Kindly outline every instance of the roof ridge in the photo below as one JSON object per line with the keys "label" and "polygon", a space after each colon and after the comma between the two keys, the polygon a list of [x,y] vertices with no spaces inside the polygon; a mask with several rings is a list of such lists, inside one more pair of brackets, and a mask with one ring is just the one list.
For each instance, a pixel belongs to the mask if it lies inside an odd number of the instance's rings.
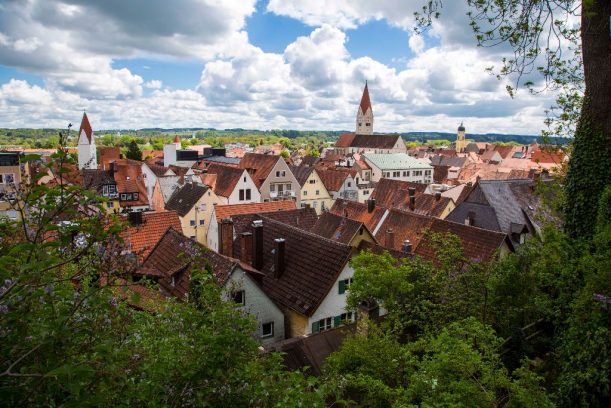
{"label": "roof ridge", "polygon": [[278,224],[282,226],[295,231],[302,234],[308,235],[315,238],[327,241],[332,244],[343,247],[350,248],[352,247],[348,245],[341,243],[313,233],[309,231],[305,230],[299,228],[268,217],[264,214],[255,214],[262,218],[266,221]]}

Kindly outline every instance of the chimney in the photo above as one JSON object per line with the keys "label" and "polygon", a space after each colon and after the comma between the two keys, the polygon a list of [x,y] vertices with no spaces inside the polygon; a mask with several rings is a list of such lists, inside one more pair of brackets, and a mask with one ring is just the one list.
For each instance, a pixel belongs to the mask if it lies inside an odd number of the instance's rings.
{"label": "chimney", "polygon": [[219,253],[231,257],[233,256],[233,221],[227,218],[220,221],[219,236]]}
{"label": "chimney", "polygon": [[134,211],[132,211],[128,213],[128,220],[130,225],[135,227],[140,226],[143,224],[142,212]]}
{"label": "chimney", "polygon": [[282,237],[274,240],[274,246],[275,244],[274,253],[274,278],[279,279],[285,271],[285,241]]}
{"label": "chimney", "polygon": [[376,203],[375,199],[371,198],[370,197],[367,201],[367,209],[368,213],[372,213],[374,211]]}
{"label": "chimney", "polygon": [[412,211],[416,210],[415,209],[415,193],[416,189],[414,187],[410,187],[408,188],[409,198],[409,209]]}
{"label": "chimney", "polygon": [[250,265],[252,261],[252,247],[253,237],[252,233],[248,232],[242,232],[240,238],[240,260],[245,263]]}
{"label": "chimney", "polygon": [[466,219],[465,220],[465,225],[468,225],[473,226],[475,222],[475,212],[473,211],[469,211]]}
{"label": "chimney", "polygon": [[410,241],[408,240],[404,240],[403,243],[402,248],[402,252],[409,253],[413,252],[412,251],[412,245]]}
{"label": "chimney", "polygon": [[260,270],[263,266],[263,220],[256,220],[252,222],[253,231],[252,248],[252,265],[255,269]]}
{"label": "chimney", "polygon": [[435,195],[435,201],[439,201],[440,200],[442,195],[441,196],[441,192],[436,192]]}
{"label": "chimney", "polygon": [[392,228],[388,228],[386,231],[386,247],[392,249],[394,249],[394,232]]}

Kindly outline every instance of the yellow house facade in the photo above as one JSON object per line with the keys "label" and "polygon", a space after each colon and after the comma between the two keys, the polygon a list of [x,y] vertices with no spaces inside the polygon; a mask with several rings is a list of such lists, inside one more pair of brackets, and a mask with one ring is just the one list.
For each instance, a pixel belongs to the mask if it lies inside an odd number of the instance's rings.
{"label": "yellow house facade", "polygon": [[177,212],[180,219],[183,234],[188,237],[194,239],[205,246],[207,242],[207,234],[214,207],[221,202],[219,198],[209,186],[195,183],[187,183],[173,194],[166,205],[166,209]]}
{"label": "yellow house facade", "polygon": [[300,167],[291,167],[291,170],[297,179],[300,186],[301,206],[302,208],[308,205],[314,209],[318,215],[331,208],[334,202],[333,198],[326,188],[320,177],[313,167],[298,166]]}

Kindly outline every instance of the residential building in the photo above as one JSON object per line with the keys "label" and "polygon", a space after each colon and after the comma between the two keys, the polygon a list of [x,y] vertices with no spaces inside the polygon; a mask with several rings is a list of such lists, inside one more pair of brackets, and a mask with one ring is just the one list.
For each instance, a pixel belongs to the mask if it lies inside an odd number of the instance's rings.
{"label": "residential building", "polygon": [[527,179],[521,180],[481,180],[469,191],[467,196],[449,215],[447,219],[456,222],[507,234],[515,246],[522,244],[529,237],[538,236],[541,227],[536,215],[544,216],[546,214],[537,214],[541,206],[541,199],[534,194],[534,181]]}
{"label": "residential building", "polygon": [[431,165],[423,162],[410,156],[406,153],[394,153],[390,154],[365,154],[362,156],[365,161],[372,169],[372,181],[376,182],[383,178],[407,181],[427,184],[432,182],[433,168]]}
{"label": "residential building", "polygon": [[204,244],[207,242],[207,237],[208,229],[214,207],[221,202],[214,192],[209,186],[196,183],[186,183],[185,185],[176,190],[164,207],[168,210],[177,212],[180,218],[183,234],[188,237],[195,240],[199,243]]}
{"label": "residential building", "polygon": [[211,186],[222,204],[234,204],[257,203],[261,201],[261,195],[251,176],[246,169],[215,164],[210,164],[207,169],[208,175],[215,175],[214,182]]}
{"label": "residential building", "polygon": [[348,200],[357,201],[359,196],[359,191],[357,183],[349,171],[329,170],[317,169],[317,173],[333,200],[340,199],[346,199]]}
{"label": "residential building", "polygon": [[22,153],[18,152],[1,151],[0,154],[0,217],[8,217],[9,219],[16,220],[20,217],[14,205],[17,198],[17,192],[22,182],[22,173],[26,172],[28,167],[24,164],[21,164]]}
{"label": "residential building", "polygon": [[83,113],[83,115],[79,131],[77,150],[78,154],[78,169],[97,169],[98,166],[97,161],[97,156],[95,140],[92,128],[86,113]]}
{"label": "residential building", "polygon": [[301,165],[303,166],[289,166],[297,181],[300,188],[300,193],[301,199],[300,203],[301,207],[310,206],[315,210],[318,215],[329,209],[333,204],[333,198],[325,186],[316,169],[312,167]]}
{"label": "residential building", "polygon": [[[247,214],[258,214],[290,210],[296,208],[294,200],[285,200],[283,201],[275,201],[259,203],[241,204],[233,204],[231,205],[221,204],[214,206],[207,235],[207,246],[214,251],[228,255],[232,255],[224,249],[220,248],[220,244],[223,240],[222,234],[225,233],[229,243],[234,241],[235,235],[232,222],[234,217]],[[220,227],[224,222],[226,228],[223,232]]]}
{"label": "residential building", "polygon": [[429,189],[429,185],[418,183],[383,178],[377,184],[370,197],[375,200],[376,205],[390,209],[393,208],[412,212],[423,215],[428,215],[443,219],[455,208],[455,204],[451,198],[445,196],[440,192],[426,193]]}
{"label": "residential building", "polygon": [[[354,248],[275,220],[263,214],[245,227],[234,242],[233,253],[246,264],[249,260],[253,267],[264,274],[262,289],[284,310],[288,325],[285,329],[288,337],[300,336],[330,329],[354,320],[355,316],[354,311],[346,309],[346,299],[353,272],[349,264]],[[252,245],[247,244],[248,240],[252,240]]]}
{"label": "residential building", "polygon": [[[253,336],[263,343],[272,343],[285,338],[284,315],[278,306],[266,295],[261,286],[263,275],[245,263],[233,258],[229,258],[198,245],[170,227],[147,257],[139,271],[139,275],[148,277],[158,282],[162,294],[182,300],[186,299],[190,283],[192,267],[210,268],[216,279],[217,284],[222,288],[222,298],[226,301],[234,302],[240,305],[241,309],[255,318],[258,324]],[[199,253],[192,259],[188,259],[188,251]]]}
{"label": "residential building", "polygon": [[262,201],[288,200],[295,200],[299,206],[300,203],[299,184],[284,159],[280,156],[251,153],[246,153],[239,163],[239,168],[247,170],[258,188],[260,192]]}
{"label": "residential building", "polygon": [[180,219],[177,213],[173,211],[165,211],[161,212],[131,212],[122,217],[122,221],[127,222],[127,227],[122,230],[120,235],[124,243],[124,252],[136,255],[137,259],[140,263],[145,259],[156,244],[163,237],[169,226],[178,231],[182,230]]}

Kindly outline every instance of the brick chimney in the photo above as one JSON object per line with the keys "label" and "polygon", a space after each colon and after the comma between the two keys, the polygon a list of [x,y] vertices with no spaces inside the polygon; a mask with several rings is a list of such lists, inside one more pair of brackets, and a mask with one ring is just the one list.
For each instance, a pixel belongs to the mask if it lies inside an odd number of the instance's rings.
{"label": "brick chimney", "polygon": [[282,238],[278,238],[274,240],[274,278],[279,279],[285,271],[285,240]]}
{"label": "brick chimney", "polygon": [[240,236],[240,260],[245,263],[250,265],[252,261],[253,238],[253,234],[249,232],[243,232]]}
{"label": "brick chimney", "polygon": [[223,219],[220,221],[219,234],[219,253],[231,257],[233,256],[233,221],[230,219]]}
{"label": "brick chimney", "polygon": [[435,201],[440,201],[442,195],[441,192],[436,192],[435,195]]}
{"label": "brick chimney", "polygon": [[137,227],[142,225],[143,221],[142,212],[136,211],[132,211],[128,213],[128,219],[130,226],[132,226]]}
{"label": "brick chimney", "polygon": [[252,248],[252,265],[255,269],[260,270],[263,266],[263,220],[256,220],[252,222],[253,231]]}
{"label": "brick chimney", "polygon": [[375,199],[369,198],[367,201],[367,209],[368,213],[372,213],[374,211],[376,203]]}
{"label": "brick chimney", "polygon": [[414,187],[410,187],[408,188],[409,200],[409,209],[412,211],[416,210],[415,209],[415,194],[416,190]]}
{"label": "brick chimney", "polygon": [[392,249],[394,248],[394,231],[392,228],[388,228],[386,231],[386,247]]}

